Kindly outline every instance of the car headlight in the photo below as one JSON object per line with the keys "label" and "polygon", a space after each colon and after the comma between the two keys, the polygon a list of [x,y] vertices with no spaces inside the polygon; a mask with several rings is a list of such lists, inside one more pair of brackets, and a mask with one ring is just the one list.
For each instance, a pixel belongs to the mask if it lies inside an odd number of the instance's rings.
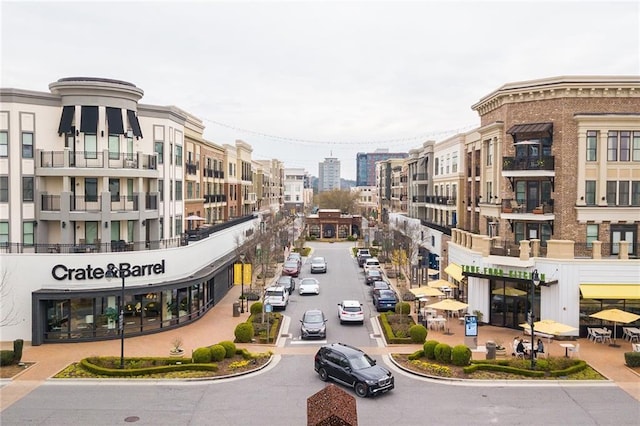
{"label": "car headlight", "polygon": [[367,383],[369,385],[375,385],[379,382],[377,380],[368,379],[364,381],[366,382],[364,383]]}

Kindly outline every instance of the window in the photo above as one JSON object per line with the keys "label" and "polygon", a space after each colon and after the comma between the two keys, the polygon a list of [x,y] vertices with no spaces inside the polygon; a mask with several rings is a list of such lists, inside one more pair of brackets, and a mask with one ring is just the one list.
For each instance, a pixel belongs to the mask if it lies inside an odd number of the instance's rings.
{"label": "window", "polygon": [[114,202],[118,202],[120,199],[120,180],[117,178],[110,178],[109,181],[109,189],[111,196],[111,201]]}
{"label": "window", "polygon": [[450,173],[450,157],[451,156],[447,155],[446,160],[446,172],[447,174]]}
{"label": "window", "polygon": [[491,166],[493,163],[493,152],[494,146],[492,141],[489,141],[488,146],[486,160],[486,164],[487,166]]}
{"label": "window", "polygon": [[101,222],[93,221],[89,221],[85,222],[85,239],[87,243],[95,243],[98,238],[98,234],[99,224]]}
{"label": "window", "polygon": [[154,145],[154,150],[157,155],[158,159],[158,164],[163,164],[164,147],[164,143],[162,142],[155,142]]}
{"label": "window", "polygon": [[182,234],[183,230],[182,229],[182,216],[180,215],[181,216],[176,216],[175,221],[175,231],[176,231],[175,235],[179,235]]}
{"label": "window", "polygon": [[170,160],[170,164],[173,164],[173,156],[174,152],[173,149],[173,145],[171,142],[169,145],[170,149],[169,156]]}
{"label": "window", "polygon": [[586,161],[597,161],[597,131],[587,131],[587,137],[586,144],[587,142],[586,151]]}
{"label": "window", "polygon": [[134,240],[134,233],[135,225],[136,221],[132,220],[128,220],[130,221],[127,221],[127,241],[129,242],[133,242]]}
{"label": "window", "polygon": [[630,161],[631,137],[631,132],[627,131],[620,132],[619,151],[619,161]]}
{"label": "window", "polygon": [[628,206],[629,204],[629,181],[619,181],[618,184],[618,205],[623,206]]}
{"label": "window", "polygon": [[22,198],[23,202],[34,202],[34,177],[22,177]]}
{"label": "window", "polygon": [[618,132],[614,131],[609,131],[608,134],[607,158],[608,161],[618,161]]}
{"label": "window", "polygon": [[458,153],[456,152],[452,154],[452,173],[457,173],[458,165]]}
{"label": "window", "polygon": [[131,178],[127,179],[127,201],[129,202],[133,202],[134,198],[134,183],[133,179],[129,179]]}
{"label": "window", "polygon": [[606,197],[607,205],[615,205],[617,204],[616,199],[617,201],[617,182],[615,181],[607,181],[606,184]]}
{"label": "window", "polygon": [[8,132],[4,131],[0,131],[0,157],[7,157],[8,155]]}
{"label": "window", "polygon": [[84,152],[85,158],[90,159],[97,159],[97,134],[84,134]]}
{"label": "window", "polygon": [[586,227],[586,243],[589,248],[593,246],[593,241],[599,240],[598,239],[598,231],[599,225],[595,224],[588,224]]}
{"label": "window", "polygon": [[120,156],[119,138],[118,135],[109,135],[108,139],[109,155],[109,159],[117,160]]}
{"label": "window", "polygon": [[164,181],[163,179],[159,179],[158,183],[158,187],[159,197],[161,202],[164,201]]}
{"label": "window", "polygon": [[435,175],[438,175],[439,167],[439,158],[435,158],[434,169]]}
{"label": "window", "polygon": [[526,203],[526,181],[517,181],[516,184],[516,189],[515,194],[517,203],[521,205],[525,205]]}
{"label": "window", "polygon": [[595,205],[596,203],[596,181],[592,181],[590,180],[585,182],[585,203],[588,205]]}
{"label": "window", "polygon": [[134,157],[133,137],[127,137],[126,139],[126,143],[127,151],[126,149],[127,155],[127,160],[132,161],[133,161]]}
{"label": "window", "polygon": [[[493,197],[492,188],[492,182],[487,182],[486,185],[486,202],[490,202]],[[448,193],[447,195],[449,195]]]}
{"label": "window", "polygon": [[639,206],[640,204],[640,181],[632,181],[631,186],[631,205],[635,206]]}
{"label": "window", "polygon": [[189,199],[193,199],[194,197],[193,189],[194,185],[194,183],[190,181],[188,181],[187,184],[187,193],[186,198]]}
{"label": "window", "polygon": [[175,149],[176,160],[175,164],[181,166],[182,166],[182,146],[176,144]]}
{"label": "window", "polygon": [[0,245],[3,245],[8,244],[9,240],[9,223],[5,221],[1,221],[3,222],[0,222]]}
{"label": "window", "polygon": [[23,241],[22,241],[25,246],[30,246],[34,245],[35,241],[34,237],[34,222],[32,221],[26,221],[28,222],[23,222]]}
{"label": "window", "polygon": [[640,161],[640,131],[635,131],[633,132],[632,145],[632,161]]}
{"label": "window", "polygon": [[98,185],[97,178],[85,178],[85,202],[98,202]]}
{"label": "window", "polygon": [[33,133],[27,132],[23,132],[22,135],[22,158],[33,158]]}
{"label": "window", "polygon": [[8,202],[8,187],[9,185],[8,176],[0,176],[0,202]]}
{"label": "window", "polygon": [[182,194],[182,181],[178,180],[175,183],[176,187],[175,188],[175,192],[176,196],[174,200],[179,201],[183,199]]}

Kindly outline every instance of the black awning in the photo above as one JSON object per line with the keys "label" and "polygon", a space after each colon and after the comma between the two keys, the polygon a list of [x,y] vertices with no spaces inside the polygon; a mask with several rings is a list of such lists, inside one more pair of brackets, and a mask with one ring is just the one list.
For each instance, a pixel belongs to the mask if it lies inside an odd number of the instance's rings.
{"label": "black awning", "polygon": [[520,134],[542,134],[548,136],[552,136],[553,127],[553,123],[534,123],[530,124],[526,124],[514,125],[506,132],[511,135]]}
{"label": "black awning", "polygon": [[61,135],[65,133],[71,133],[72,124],[75,112],[75,106],[64,106],[63,109],[58,131],[58,134]]}
{"label": "black awning", "polygon": [[137,116],[133,110],[127,110],[127,115],[129,123],[130,126],[133,131],[134,136],[139,137],[143,137]]}
{"label": "black awning", "polygon": [[106,107],[106,113],[108,125],[108,134],[113,135],[125,134],[124,130],[122,117],[122,113],[120,108]]}
{"label": "black awning", "polygon": [[98,106],[82,106],[81,113],[81,120],[80,131],[84,133],[97,134],[98,118]]}

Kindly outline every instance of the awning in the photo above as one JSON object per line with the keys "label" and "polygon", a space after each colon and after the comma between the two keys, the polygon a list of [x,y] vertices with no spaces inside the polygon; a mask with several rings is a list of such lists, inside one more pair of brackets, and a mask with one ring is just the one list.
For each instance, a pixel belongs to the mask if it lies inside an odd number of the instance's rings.
{"label": "awning", "polygon": [[583,298],[588,299],[640,299],[640,284],[581,284],[580,288]]}
{"label": "awning", "polygon": [[434,288],[442,289],[446,289],[457,288],[457,285],[451,282],[441,279],[437,279],[439,280],[432,281],[428,281],[428,286]]}
{"label": "awning", "polygon": [[411,293],[418,298],[423,297],[435,297],[444,296],[444,293],[439,290],[437,288],[427,287],[423,287],[425,286],[416,288],[409,289]]}
{"label": "awning", "polygon": [[123,125],[122,114],[121,109],[117,108],[110,107],[106,107],[106,113],[108,125],[108,134],[112,135],[116,135],[125,134]]}
{"label": "awning", "polygon": [[84,133],[97,134],[98,118],[98,106],[82,106],[81,113],[81,120],[80,131]]}
{"label": "awning", "polygon": [[63,109],[59,125],[58,134],[60,135],[65,134],[71,132],[72,124],[75,113],[75,106],[64,106]]}
{"label": "awning", "polygon": [[134,111],[132,110],[127,110],[127,115],[129,123],[130,126],[133,132],[134,136],[139,137],[143,137],[138,119]]}
{"label": "awning", "polygon": [[447,274],[459,282],[464,278],[462,274],[462,267],[454,263],[450,263],[445,269],[445,273]]}
{"label": "awning", "polygon": [[506,132],[511,135],[520,134],[545,134],[551,136],[553,127],[553,123],[534,123],[530,124],[526,124],[514,125]]}

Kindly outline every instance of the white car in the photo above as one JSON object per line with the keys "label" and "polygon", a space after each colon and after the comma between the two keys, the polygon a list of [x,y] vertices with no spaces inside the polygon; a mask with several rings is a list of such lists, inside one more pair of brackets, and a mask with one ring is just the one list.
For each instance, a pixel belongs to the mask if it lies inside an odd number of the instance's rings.
{"label": "white car", "polygon": [[319,294],[319,281],[314,278],[303,278],[298,285],[299,295],[307,294]]}
{"label": "white car", "polygon": [[264,304],[269,303],[274,309],[279,308],[283,310],[287,307],[289,300],[289,291],[282,286],[271,286],[266,289],[264,297]]}
{"label": "white car", "polygon": [[338,317],[341,324],[348,322],[358,322],[363,325],[364,321],[364,312],[362,308],[362,304],[356,300],[345,300],[338,304]]}
{"label": "white car", "polygon": [[311,259],[310,272],[313,273],[326,273],[327,271],[327,263],[324,257],[315,257]]}
{"label": "white car", "polygon": [[378,259],[374,257],[365,260],[363,267],[365,274],[368,269],[381,269],[381,267],[380,263]]}

